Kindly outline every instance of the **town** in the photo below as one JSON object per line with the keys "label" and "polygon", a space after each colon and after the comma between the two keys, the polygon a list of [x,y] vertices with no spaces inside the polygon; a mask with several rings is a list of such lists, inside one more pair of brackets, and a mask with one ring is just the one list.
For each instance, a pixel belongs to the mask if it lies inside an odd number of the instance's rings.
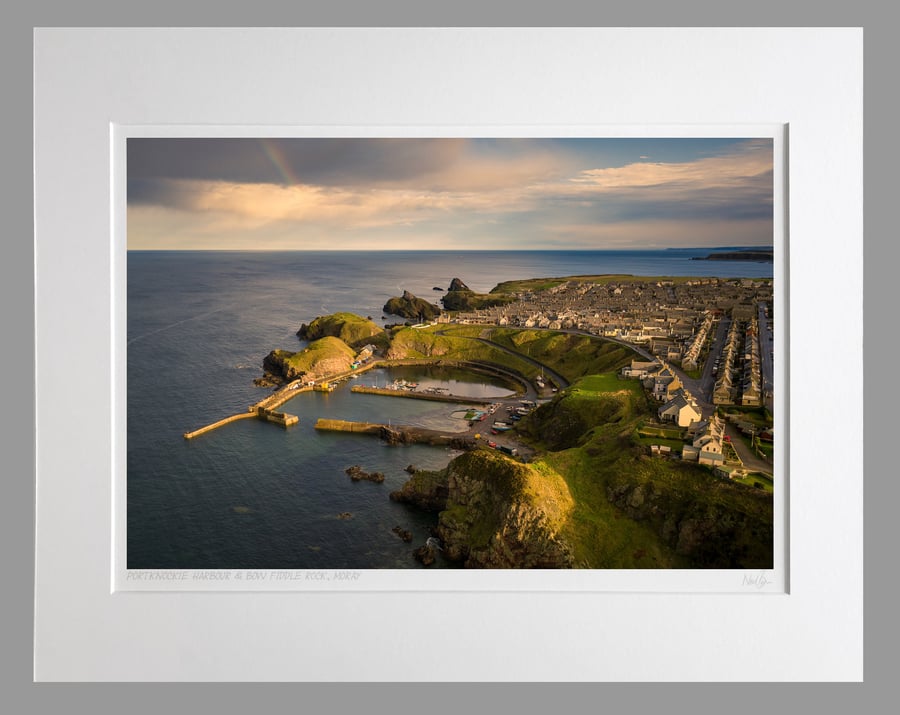
{"label": "town", "polygon": [[679,442],[685,442],[679,453],[683,459],[708,465],[733,478],[752,473],[771,477],[773,429],[770,418],[774,407],[773,288],[771,279],[668,278],[602,277],[568,278],[549,288],[517,291],[514,303],[455,314],[442,313],[435,322],[475,325],[516,327],[587,333],[630,345],[642,358],[620,369],[621,377],[639,379],[658,405],[656,415],[659,426],[646,432],[665,438],[649,447],[653,455],[676,456]]}

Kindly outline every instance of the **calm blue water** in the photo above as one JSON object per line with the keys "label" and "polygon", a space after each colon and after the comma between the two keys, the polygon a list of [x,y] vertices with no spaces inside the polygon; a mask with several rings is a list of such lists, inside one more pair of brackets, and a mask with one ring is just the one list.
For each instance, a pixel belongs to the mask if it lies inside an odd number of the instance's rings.
{"label": "calm blue water", "polygon": [[[287,430],[252,420],[236,422],[188,443],[182,433],[247,408],[270,391],[253,386],[264,356],[273,348],[300,349],[295,333],[299,325],[327,312],[348,311],[382,321],[381,305],[405,289],[435,302],[455,276],[482,293],[504,280],[586,274],[672,275],[772,277],[772,264],[690,261],[708,249],[668,251],[525,252],[300,252],[278,253],[216,252],[128,252],[128,476],[128,567],[138,568],[416,568],[411,550],[425,541],[436,517],[390,501],[387,495],[407,481],[403,467],[440,468],[454,455],[445,449],[421,446],[387,447],[374,438],[315,433],[313,425],[319,416],[454,428],[453,405],[349,393],[350,382],[332,394],[302,394],[283,407],[301,418],[300,424]],[[412,376],[472,396],[507,394],[503,385],[483,385],[484,378],[457,373],[421,372],[370,373],[362,382]],[[385,483],[352,482],[343,469],[354,464],[386,473]],[[414,541],[407,545],[390,531],[396,524],[414,532]],[[351,519],[338,519],[341,512],[351,512]]]}

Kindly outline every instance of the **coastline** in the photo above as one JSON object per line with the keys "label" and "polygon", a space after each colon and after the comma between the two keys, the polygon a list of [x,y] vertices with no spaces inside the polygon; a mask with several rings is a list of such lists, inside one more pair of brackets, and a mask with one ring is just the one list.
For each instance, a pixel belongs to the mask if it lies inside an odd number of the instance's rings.
{"label": "coastline", "polygon": [[[302,418],[306,422],[299,428],[292,428],[291,436],[288,438],[289,442],[284,442],[284,438],[280,436],[283,430],[273,430],[271,426],[257,428],[253,426],[252,431],[248,432],[246,427],[237,427],[236,431],[228,435],[225,439],[213,437],[208,441],[204,440],[202,452],[205,460],[207,452],[211,454],[213,459],[218,459],[217,454],[222,450],[228,449],[228,445],[235,439],[241,440],[241,444],[247,444],[246,440],[250,438],[261,446],[259,448],[250,443],[251,449],[258,451],[264,445],[268,445],[265,449],[269,451],[274,449],[279,451],[283,448],[275,446],[283,442],[287,448],[289,443],[297,446],[295,447],[290,447],[290,451],[285,452],[284,456],[277,459],[278,463],[284,462],[287,463],[292,459],[296,460],[297,449],[308,452],[308,460],[319,460],[323,467],[315,467],[315,462],[311,462],[304,468],[309,474],[311,478],[315,479],[314,475],[318,473],[321,469],[325,469],[325,463],[319,455],[319,451],[320,447],[311,443],[307,446],[308,440],[307,433],[315,431],[313,426],[315,419],[314,415],[317,410],[316,404],[324,407],[330,404],[329,400],[334,401],[334,396],[327,393],[318,394],[314,398],[306,393],[317,392],[311,389],[309,390],[303,389],[301,393],[299,387],[295,390],[282,393],[279,398],[274,399],[269,403],[270,408],[275,409],[280,405],[289,400],[301,394],[306,395],[303,399],[307,404],[307,409],[304,409]],[[327,463],[330,464],[336,459],[341,460],[341,452],[351,453],[357,456],[343,458],[349,463],[356,462],[365,465],[368,469],[377,468],[380,472],[383,468],[387,476],[387,483],[390,484],[393,478],[394,482],[390,489],[396,489],[399,485],[396,480],[400,478],[399,475],[392,476],[387,466],[381,466],[391,464],[402,458],[402,454],[411,447],[404,446],[396,452],[392,452],[390,460],[382,462],[383,457],[387,456],[388,452],[380,450],[376,453],[371,453],[371,447],[367,445],[367,440],[361,440],[358,447],[349,443],[356,440],[350,440],[336,441],[329,438],[322,445],[329,444],[342,445],[336,449],[341,450],[328,457]],[[346,520],[341,520],[344,530],[348,529],[359,530],[360,538],[363,533],[369,534],[372,528],[377,522],[368,517],[364,523],[362,514],[369,513],[368,506],[364,509],[359,506],[353,506],[349,504],[342,506],[337,505],[347,497],[352,496],[353,492],[349,492],[344,496],[340,496],[336,502],[336,506],[331,508],[336,513],[350,512],[356,516],[352,519]],[[360,556],[355,554],[338,555],[332,549],[323,552],[322,556],[315,555],[310,557],[304,557],[303,564],[316,564],[320,563],[337,564],[354,564],[358,566],[362,562],[352,560]],[[405,361],[385,361],[372,364],[372,367],[386,368],[411,366],[412,365],[426,366],[431,365],[445,365],[449,363],[446,357],[431,357],[429,358],[417,358],[413,360]],[[366,314],[377,314],[377,307],[374,311],[366,306],[380,301],[380,298],[376,297],[370,301],[362,300],[354,300],[354,305],[340,305],[335,307],[342,308],[346,310],[355,310],[359,313]],[[433,447],[423,445],[421,449],[434,450],[434,461],[430,462],[434,465],[448,462],[454,455]],[[500,435],[493,435],[489,436],[489,430],[483,430],[480,434],[488,440],[501,444],[513,445],[510,435],[516,433],[504,433]],[[239,496],[227,497],[231,499],[231,503],[239,505],[250,504],[255,512],[254,499],[247,496]],[[328,309],[333,305],[329,302],[327,306],[323,302],[320,307],[324,310],[302,314],[298,317],[304,317],[308,320],[318,315],[323,315],[328,314]],[[301,529],[304,534],[312,527],[319,529],[318,523],[313,515],[312,521],[307,517],[303,517]],[[249,356],[249,363],[247,358],[239,358],[230,361],[237,367],[240,362],[246,364],[246,369],[251,370],[255,369],[253,365],[253,358]],[[392,421],[393,425],[402,424],[403,420],[396,416],[406,411],[401,407],[399,412],[395,409],[390,409],[385,411],[394,415]],[[274,324],[276,320],[284,320],[278,316],[287,312],[283,309],[273,311],[269,310],[265,311],[271,315],[270,321]],[[249,382],[246,372],[234,372],[234,376],[242,379],[245,384]],[[248,522],[254,518],[252,512],[241,512],[241,519]],[[428,466],[429,462],[421,458],[415,458],[411,459],[407,458],[404,462],[413,461],[418,464],[420,460],[425,464],[425,468],[435,468]],[[460,270],[468,285],[476,284],[464,270]],[[258,347],[246,347],[244,355],[248,354],[252,355],[258,352]],[[374,463],[366,464],[366,460],[371,461],[371,457],[358,456],[362,454],[377,455],[377,461]],[[348,406],[352,402],[348,402],[351,392],[349,389],[339,391],[346,394],[344,401]],[[232,481],[227,493],[235,492],[234,487],[240,486],[238,482]],[[420,518],[419,516],[409,513],[402,518],[406,519]],[[321,298],[315,298],[316,302],[315,304],[310,300],[306,302],[312,306],[317,305],[321,302]],[[531,374],[522,378],[527,382],[533,380],[535,374]],[[634,276],[634,280],[641,280],[654,277],[652,276]],[[487,290],[498,285],[501,281],[497,281],[481,290]],[[367,284],[360,284],[353,288],[361,293],[363,288]],[[437,280],[433,281],[425,279],[428,283],[442,283],[446,285],[445,280]],[[374,409],[376,413],[380,413],[382,409],[376,408],[364,408],[360,408],[364,413],[366,409]],[[338,418],[351,419],[355,418],[346,413],[346,407],[344,411],[347,416],[345,418],[338,414]],[[222,395],[222,386],[214,393],[209,393],[212,395]],[[548,387],[546,394],[547,399],[553,396],[553,395]],[[235,394],[243,394],[247,392],[247,387],[242,387],[240,392]],[[480,429],[481,425],[476,425],[471,432],[476,432]],[[229,328],[227,332],[231,333],[239,329],[237,325],[234,329]],[[375,512],[384,508],[379,505],[376,510],[371,512],[373,517]],[[130,463],[129,468],[130,473],[135,470],[132,465],[135,463]],[[381,399],[381,396],[371,395],[372,398],[376,400]],[[388,420],[380,420],[376,418],[375,422],[386,423]],[[293,496],[288,495],[288,503],[292,503]],[[295,325],[301,321],[294,319],[290,321]],[[470,399],[462,399],[463,402],[475,402]],[[296,339],[291,330],[291,337],[295,343]],[[420,400],[423,404],[427,404],[430,400]],[[614,271],[614,275],[623,275],[618,271]],[[346,464],[338,470],[341,474]],[[331,412],[329,408],[328,412],[322,412],[322,416]],[[391,548],[403,548],[398,544]],[[552,272],[557,275],[562,275],[562,272]],[[195,450],[191,450],[195,454],[202,454]],[[240,563],[240,561],[229,561],[229,563]],[[391,545],[393,543],[389,537],[387,540]],[[152,347],[151,343],[145,343],[146,346]],[[266,399],[271,398],[273,395],[266,395]],[[316,544],[316,541],[309,541],[310,544]],[[408,550],[406,553],[405,559],[409,557]],[[159,329],[151,325],[150,329]],[[211,548],[209,553],[216,553]],[[769,278],[762,278],[762,280],[772,280]],[[173,324],[180,321],[171,320]],[[343,494],[343,492],[336,492],[335,495],[339,494]],[[519,275],[529,275],[529,273],[523,273]],[[223,385],[224,389],[228,389],[227,385]],[[413,401],[407,400],[406,402],[411,404]],[[395,541],[396,536],[390,534]],[[578,273],[583,276],[583,270]],[[530,273],[530,275],[539,275],[536,273]],[[222,475],[227,477],[227,471]],[[320,500],[322,497],[317,496],[316,499]],[[384,563],[384,561],[378,561],[375,563]],[[220,257],[213,257],[214,261]],[[541,371],[537,368],[537,375]],[[440,400],[435,401],[436,404],[442,401]],[[284,400],[276,403],[278,399]],[[307,403],[307,398],[312,401]],[[565,334],[561,330],[560,335]],[[310,419],[310,413],[314,416]],[[309,539],[315,537],[303,537]],[[206,566],[211,564],[204,562]],[[683,282],[679,279],[678,284]],[[274,342],[275,346],[280,343]],[[296,456],[290,457],[291,453]],[[416,564],[408,564],[407,565],[413,566]],[[698,262],[692,265],[697,266]],[[204,311],[204,315],[209,314]],[[135,337],[140,337],[139,333]],[[340,483],[345,483],[340,479]],[[367,536],[362,538],[372,538]],[[415,528],[412,532],[416,533]],[[211,326],[216,324],[212,322]],[[224,330],[222,335],[226,334]],[[399,517],[390,517],[396,519]],[[254,387],[249,390],[253,391]],[[331,555],[325,556],[326,553]],[[613,274],[612,270],[609,274]],[[312,552],[317,554],[320,552]],[[175,335],[174,330],[172,335]],[[304,460],[307,459],[304,455]],[[266,435],[273,435],[270,437]],[[284,495],[279,491],[278,493]],[[377,557],[381,559],[384,557]],[[324,561],[321,559],[328,559]]]}

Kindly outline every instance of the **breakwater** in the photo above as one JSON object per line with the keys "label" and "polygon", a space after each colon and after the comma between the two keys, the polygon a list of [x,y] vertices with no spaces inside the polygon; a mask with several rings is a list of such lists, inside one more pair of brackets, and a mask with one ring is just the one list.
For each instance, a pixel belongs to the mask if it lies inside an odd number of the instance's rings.
{"label": "breakwater", "polygon": [[361,373],[373,368],[378,363],[370,363],[354,370],[339,374],[322,381],[304,384],[301,380],[294,380],[256,403],[248,407],[248,412],[233,415],[193,431],[185,432],[183,436],[187,439],[191,439],[207,433],[232,422],[249,418],[256,418],[287,427],[300,422],[298,417],[288,413],[277,411],[277,408],[299,394],[312,391],[327,391],[332,382],[344,379],[353,374]]}
{"label": "breakwater", "polygon": [[193,431],[185,432],[183,436],[186,439],[192,439],[212,431],[227,424],[237,421],[250,418],[257,418],[256,414],[251,411],[246,413],[241,413],[230,416],[213,423],[205,426]]}
{"label": "breakwater", "polygon": [[[300,421],[296,416],[277,411],[280,406],[299,394],[314,391],[327,391],[337,382],[379,367],[420,366],[435,366],[460,367],[488,374],[505,377],[527,389],[527,382],[522,376],[496,365],[471,361],[455,361],[440,359],[399,359],[395,360],[374,360],[353,370],[343,372],[315,382],[292,381],[248,408],[248,412],[230,416],[195,430],[183,433],[184,439],[192,439],[235,421],[254,417],[287,427]],[[481,405],[490,404],[497,400],[489,398],[462,397],[404,390],[394,390],[362,386],[353,386],[351,392],[403,397],[449,403]]]}
{"label": "breakwater", "polygon": [[236,421],[247,419],[258,419],[287,427],[298,423],[300,418],[295,415],[259,407],[255,405],[248,408],[248,412],[235,414],[195,430],[183,433],[183,438],[190,440]]}
{"label": "breakwater", "polygon": [[488,405],[497,400],[493,398],[467,397],[423,392],[419,392],[414,390],[402,389],[379,388],[366,386],[352,386],[351,392],[358,393],[410,398],[430,401],[450,403]]}
{"label": "breakwater", "polygon": [[439,446],[448,446],[458,449],[469,449],[475,446],[475,439],[466,433],[457,433],[403,425],[390,425],[375,423],[319,418],[314,426],[316,430],[370,435],[379,437],[390,444],[425,444]]}

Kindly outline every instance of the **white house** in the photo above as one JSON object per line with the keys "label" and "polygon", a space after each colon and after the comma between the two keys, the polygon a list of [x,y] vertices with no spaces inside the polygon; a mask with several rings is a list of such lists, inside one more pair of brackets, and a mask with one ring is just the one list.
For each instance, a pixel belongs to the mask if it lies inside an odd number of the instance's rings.
{"label": "white house", "polygon": [[680,389],[671,400],[657,410],[660,421],[674,423],[681,427],[689,427],[692,423],[700,420],[702,415],[696,404]]}
{"label": "white house", "polygon": [[691,445],[686,445],[682,452],[682,458],[691,461],[697,461],[701,464],[716,466],[724,465],[723,442],[722,444],[724,429],[719,416],[714,416],[711,421],[702,428],[697,430]]}

